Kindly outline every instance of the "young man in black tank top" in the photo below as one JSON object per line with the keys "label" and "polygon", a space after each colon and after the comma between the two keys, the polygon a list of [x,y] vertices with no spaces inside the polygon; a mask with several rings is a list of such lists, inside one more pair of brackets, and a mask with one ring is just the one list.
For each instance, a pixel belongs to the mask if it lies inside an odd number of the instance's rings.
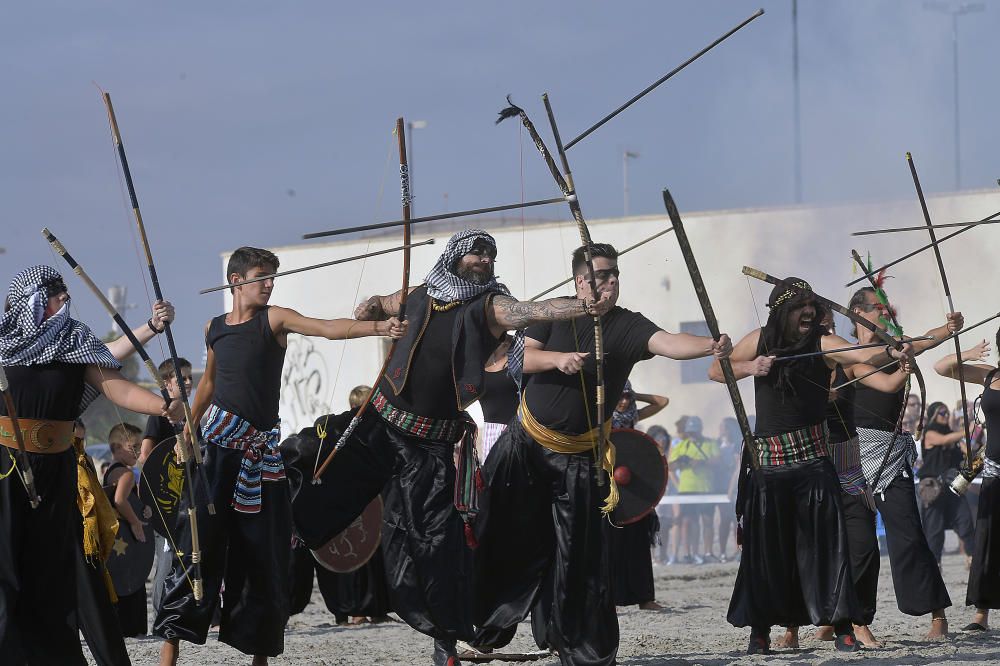
{"label": "young man in black tank top", "polygon": [[[517,624],[542,599],[547,646],[557,651],[563,664],[614,664],[620,637],[609,571],[609,555],[601,523],[617,501],[617,489],[606,473],[613,464],[613,447],[606,439],[612,425],[610,409],[603,424],[592,423],[596,409],[596,369],[593,357],[594,319],[581,314],[570,321],[534,325],[526,331],[525,372],[532,374],[525,387],[518,416],[499,439],[484,469],[490,497],[489,513],[476,555],[476,621],[494,648],[510,642]],[[717,342],[708,337],[667,333],[639,313],[615,306],[601,317],[605,358],[604,390],[608,396],[620,396],[635,363],[657,355],[675,359],[728,356],[732,349],[727,335]],[[619,297],[617,253],[611,245],[601,243],[590,246],[599,298],[614,305]],[[583,247],[573,253],[572,262],[577,298],[593,298]],[[604,437],[607,456],[596,462],[594,447]]]}
{"label": "young man in black tank top", "polygon": [[[190,524],[186,518],[188,495],[183,496],[177,528],[179,550],[186,553],[183,563],[175,560],[170,575],[165,579],[152,633],[165,639],[160,651],[160,664],[175,664],[179,653],[179,639],[204,644],[223,582],[225,586],[219,639],[252,657],[254,664],[266,664],[268,656],[281,655],[288,610],[287,573],[291,539],[291,505],[278,446],[278,395],[287,336],[291,333],[335,339],[380,335],[399,337],[406,328],[397,321],[363,322],[347,319],[320,320],[306,317],[291,309],[268,305],[274,279],[243,283],[278,271],[278,257],[266,250],[241,246],[230,258],[227,271],[233,294],[232,311],[213,319],[206,327],[207,358],[205,372],[191,409],[196,425],[207,411],[205,467],[217,513],[213,517],[202,507],[198,508],[205,601],[196,604],[188,579],[191,545]],[[192,424],[185,424],[188,439]]]}
{"label": "young man in black tank top", "polygon": [[[71,318],[67,288],[60,274],[49,266],[33,266],[15,276],[8,291],[0,329],[0,360],[10,385],[9,393],[27,449],[27,463],[34,473],[35,488],[41,499],[37,509],[31,507],[20,476],[23,469],[14,467],[13,452],[18,446],[6,401],[0,407],[0,560],[8,564],[0,569],[0,658],[5,663],[85,664],[78,635],[77,564],[83,561],[84,532],[77,502],[77,464],[72,442],[74,422],[85,407],[85,388],[90,387],[94,396],[100,392],[121,408],[148,414],[161,414],[177,419],[183,411],[179,402],[173,402],[167,412],[161,398],[122,377],[119,363],[85,325]],[[87,529],[87,543],[101,543],[101,534]],[[106,524],[103,519],[87,525]]]}
{"label": "young man in black tank top", "polygon": [[[539,302],[518,302],[494,276],[496,241],[484,231],[472,229],[455,234],[421,286],[411,289],[405,306],[409,330],[396,347],[356,433],[364,445],[347,444],[325,474],[323,487],[335,488],[338,515],[329,529],[346,526],[381,489],[385,503],[382,543],[389,577],[391,606],[409,625],[435,639],[434,664],[457,664],[455,641],[472,637],[471,550],[466,546],[475,544],[473,525],[481,482],[474,442],[475,426],[464,409],[482,395],[486,361],[506,332],[538,322],[568,319],[588,313],[601,314],[611,307],[609,301],[557,298]],[[379,319],[399,312],[400,292],[389,296],[376,296],[361,304],[355,314],[360,319]],[[523,337],[516,335],[508,355],[508,371],[519,380],[523,357]],[[457,473],[452,451],[457,445],[459,452]]]}
{"label": "young man in black tank top", "polygon": [[[771,310],[765,327],[751,332],[736,344],[731,359],[736,378],[755,377],[756,431],[759,468],[744,477],[737,509],[743,516],[743,554],[727,620],[735,626],[751,626],[749,654],[770,652],[770,626],[834,625],[838,651],[858,650],[851,624],[863,622],[851,579],[849,556],[837,474],[827,452],[826,416],[830,371],[838,364],[846,367],[863,362],[882,366],[890,360],[889,351],[851,350],[774,364],[774,357],[851,347],[845,339],[830,333],[821,324],[826,311],[808,294],[778,286],[772,291],[768,305]],[[724,381],[720,365],[714,362],[708,377],[719,382]],[[785,281],[803,289],[810,289],[807,283],[795,277]],[[902,355],[892,349],[893,358]]]}

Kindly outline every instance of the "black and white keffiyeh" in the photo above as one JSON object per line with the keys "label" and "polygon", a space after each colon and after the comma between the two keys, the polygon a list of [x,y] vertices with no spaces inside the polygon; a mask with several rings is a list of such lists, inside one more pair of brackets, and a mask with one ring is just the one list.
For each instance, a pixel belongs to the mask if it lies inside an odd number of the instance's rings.
{"label": "black and white keffiyeh", "polygon": [[57,313],[45,319],[44,312],[49,298],[67,290],[62,277],[55,269],[45,265],[36,265],[23,270],[14,277],[8,289],[5,311],[0,322],[0,361],[4,365],[30,366],[58,362],[78,364],[92,364],[111,369],[119,369],[121,365],[102,341],[98,339],[86,325],[71,318],[68,298]]}
{"label": "black and white keffiyeh", "polygon": [[[901,472],[912,476],[914,464],[917,458],[917,450],[912,434],[905,431],[897,433],[893,441],[893,432],[861,427],[857,427],[857,434],[860,446],[861,466],[868,485],[874,494],[882,493]],[[876,486],[875,477],[879,471],[887,449],[891,445],[892,451]]]}
{"label": "black and white keffiyeh", "polygon": [[628,397],[628,405],[624,410],[620,411],[616,408],[612,415],[612,428],[635,428],[638,419],[638,410],[634,392],[630,380],[626,380],[625,386],[623,390],[623,397]]}
{"label": "black and white keffiyeh", "polygon": [[[444,251],[426,276],[425,281],[428,295],[436,300],[445,303],[468,300],[486,292],[492,292],[512,297],[510,290],[502,283],[498,282],[495,275],[485,284],[477,284],[464,279],[454,272],[455,265],[464,255],[469,254],[477,241],[483,240],[496,250],[496,240],[486,231],[478,229],[468,229],[455,233],[449,240]],[[524,354],[524,330],[518,330],[513,337],[508,353],[507,371],[520,388],[521,385]]]}

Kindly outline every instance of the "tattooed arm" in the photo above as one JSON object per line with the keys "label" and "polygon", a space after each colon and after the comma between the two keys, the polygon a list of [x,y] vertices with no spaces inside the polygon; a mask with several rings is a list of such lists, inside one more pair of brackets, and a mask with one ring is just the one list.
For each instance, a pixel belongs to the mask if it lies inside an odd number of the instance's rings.
{"label": "tattooed arm", "polygon": [[[392,316],[398,316],[400,308],[400,303],[402,295],[402,290],[399,290],[392,294],[384,296],[375,295],[364,301],[357,306],[354,315],[355,319],[363,321],[378,321],[385,320]],[[410,287],[407,293],[411,293],[418,287]]]}
{"label": "tattooed arm", "polygon": [[607,313],[612,307],[610,299],[607,295],[596,303],[586,300],[571,298],[555,298],[537,302],[519,301],[506,295],[496,295],[492,301],[492,307],[486,312],[492,333],[498,337],[508,330],[525,328],[533,324],[548,321],[556,321],[573,319],[582,315],[600,316]]}

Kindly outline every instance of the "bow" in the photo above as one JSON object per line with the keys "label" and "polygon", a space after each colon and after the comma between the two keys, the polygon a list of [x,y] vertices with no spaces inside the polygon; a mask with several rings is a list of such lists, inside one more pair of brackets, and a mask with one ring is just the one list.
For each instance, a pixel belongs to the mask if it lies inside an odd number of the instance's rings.
{"label": "bow", "polygon": [[[718,341],[721,336],[719,325],[698,267],[678,210],[668,190],[664,188],[663,193],[664,203],[686,264],[707,325],[713,338]],[[733,407],[744,439],[744,449],[754,469],[759,468],[759,460],[756,449],[756,440],[753,435],[730,360],[727,358],[719,360]],[[736,509],[741,513],[741,506]]]}
{"label": "bow", "polygon": [[[397,119],[395,131],[397,138],[399,153],[399,166],[403,229],[403,266],[398,319],[403,322],[405,315],[405,307],[409,289],[410,257],[410,240],[411,197],[409,173],[404,130],[404,121],[401,117]],[[321,477],[337,453],[342,448],[356,428],[370,403],[375,392],[372,392],[353,417],[333,448],[313,475],[312,484],[322,483]],[[394,339],[372,387],[376,386],[386,370],[395,350],[398,341]]]}
{"label": "bow", "polygon": [[35,487],[32,468],[26,450],[22,431],[20,427],[12,397],[8,391],[9,385],[4,366],[0,364],[0,391],[3,395],[7,416],[11,422],[14,437],[18,447],[15,466],[19,468],[18,475],[22,481],[28,496],[31,507],[36,510],[40,503],[40,498]]}
{"label": "bow", "polygon": [[[198,435],[199,425],[193,418],[187,393],[182,379],[182,374],[170,323],[164,321],[164,331],[175,375],[178,379],[178,385],[186,422],[192,439],[191,445],[194,461],[193,467],[187,460],[186,443],[182,428],[178,428],[178,440],[183,443],[177,449],[178,462],[184,463],[188,482],[190,505],[188,509],[188,516],[191,527],[192,549],[192,563],[197,565],[200,558],[193,472],[197,474],[204,489],[209,489],[207,477],[204,470]],[[106,107],[113,141],[115,145],[146,259],[148,271],[156,300],[162,301],[163,297],[140,210],[137,196],[110,96],[107,92],[102,91],[102,97]],[[200,601],[203,593],[199,576],[194,580],[193,591],[196,601]],[[216,510],[210,496],[207,500],[207,507],[209,514],[214,515]]]}
{"label": "bow", "polygon": [[742,270],[743,274],[774,285],[779,286],[798,294],[808,294],[827,307],[843,315],[856,324],[869,330],[887,345],[898,351],[902,351],[902,342],[890,336],[876,325],[843,306],[811,290],[772,276],[762,271],[745,265]]}
{"label": "bow", "polygon": [[[889,303],[887,296],[882,288],[880,280],[868,274],[869,281],[878,298],[885,306],[887,318],[883,317],[883,323],[891,324],[891,330],[896,335],[902,335],[902,328],[899,323],[895,310]],[[907,400],[905,398],[891,437],[888,441],[886,453],[874,477],[873,490],[877,487],[882,474],[888,462],[892,448],[897,436],[901,433]],[[919,439],[923,429],[924,421],[924,410],[926,406],[926,387],[924,378],[918,365],[913,361],[913,373],[916,377],[919,386],[921,402],[919,420],[915,436]],[[865,263],[857,251],[852,249],[852,257],[865,273],[870,273],[871,266]],[[909,388],[908,384],[904,392],[908,393]]]}
{"label": "bow", "polygon": [[[43,228],[42,233],[54,251],[63,258],[76,274],[91,291],[129,340],[156,384],[165,403],[169,405],[171,400],[164,381],[148,354],[125,321],[101,290],[55,236],[47,228]],[[191,505],[188,509],[192,535],[191,562],[192,574],[189,580],[196,601],[201,601],[203,597],[203,581],[200,568],[201,554],[198,536],[195,506],[195,494],[193,486],[189,459],[185,461],[185,473],[188,481],[183,485],[188,489]],[[175,547],[175,553],[183,565],[182,554]],[[165,525],[169,534],[171,525]]]}
{"label": "bow", "polygon": [[[933,248],[940,276],[950,312],[955,313],[955,309],[936,236],[916,169],[911,154],[907,151],[906,158]],[[957,372],[960,388],[960,394],[962,402],[963,422],[966,446],[965,457],[967,468],[972,469],[972,461],[971,452],[972,442],[968,414],[967,400],[962,359],[962,350],[957,333],[954,340],[957,364]]]}
{"label": "bow", "polygon": [[[510,106],[500,112],[497,123],[511,117],[518,116],[527,131],[549,170],[553,178],[566,200],[577,226],[584,252],[588,280],[592,291],[592,296],[595,300],[599,297],[591,252],[592,240],[580,207],[573,183],[572,175],[549,102],[546,94],[543,99],[565,174],[561,173],[553,158],[533,124],[523,109],[514,105],[508,95],[507,100]],[[603,364],[604,353],[603,334],[599,315],[594,317],[594,335],[596,378],[596,428],[601,428],[604,422],[605,402],[604,371]],[[595,444],[598,460],[603,460],[605,443],[603,437],[598,436]],[[598,474],[598,485],[604,485],[603,475]]]}

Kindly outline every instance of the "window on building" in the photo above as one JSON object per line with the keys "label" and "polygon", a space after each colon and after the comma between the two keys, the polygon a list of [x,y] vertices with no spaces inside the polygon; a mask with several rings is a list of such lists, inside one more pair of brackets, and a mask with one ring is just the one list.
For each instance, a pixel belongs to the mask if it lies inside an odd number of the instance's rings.
{"label": "window on building", "polygon": [[[681,371],[681,384],[688,384],[709,382],[708,375],[708,371],[713,359],[709,357],[684,361],[680,363]],[[710,335],[706,321],[689,321],[687,322],[680,322],[680,332],[701,336],[706,336]]]}

